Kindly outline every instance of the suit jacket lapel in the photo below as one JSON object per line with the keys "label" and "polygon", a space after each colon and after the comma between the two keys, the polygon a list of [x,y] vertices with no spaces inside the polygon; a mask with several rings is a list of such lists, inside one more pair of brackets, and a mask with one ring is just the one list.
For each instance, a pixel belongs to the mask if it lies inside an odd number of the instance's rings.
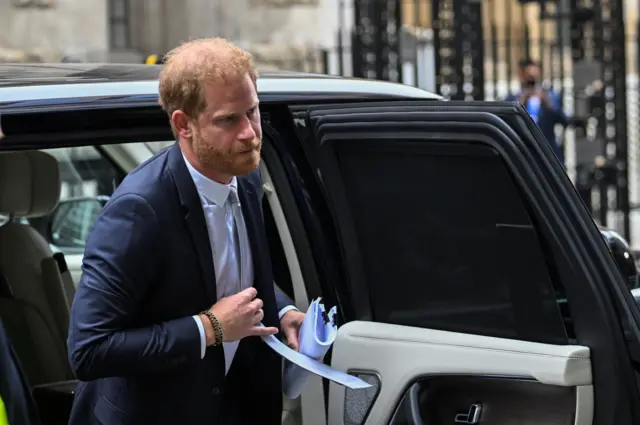
{"label": "suit jacket lapel", "polygon": [[267,326],[275,326],[279,328],[279,322],[278,318],[269,251],[261,210],[259,190],[249,176],[238,178],[238,194],[246,227],[253,260],[254,278],[254,286],[258,293],[258,297],[263,300],[265,317],[263,323]]}
{"label": "suit jacket lapel", "polygon": [[177,143],[170,148],[168,162],[178,192],[178,196],[185,211],[185,220],[196,252],[198,257],[203,278],[203,282],[211,303],[217,301],[215,273],[208,231],[200,199],[196,187],[184,161],[182,153]]}

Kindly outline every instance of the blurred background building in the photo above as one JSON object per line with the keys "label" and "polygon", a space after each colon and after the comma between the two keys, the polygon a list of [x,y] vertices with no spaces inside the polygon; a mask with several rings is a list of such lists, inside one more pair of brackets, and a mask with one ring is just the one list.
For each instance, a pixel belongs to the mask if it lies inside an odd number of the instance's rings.
{"label": "blurred background building", "polygon": [[262,66],[293,68],[318,72],[322,71],[322,49],[330,46],[335,36],[337,16],[336,9],[337,0],[327,1],[311,0],[39,0],[0,0],[0,60],[18,60],[36,61],[129,62],[142,63],[147,55],[165,53],[183,40],[214,35],[230,38],[252,51]]}
{"label": "blurred background building", "polygon": [[[576,126],[557,130],[565,152],[567,172],[600,223],[611,226],[634,241],[640,240],[640,91],[638,85],[639,55],[638,0],[0,0],[0,61],[43,62],[120,62],[143,63],[151,54],[160,57],[183,40],[207,36],[223,36],[233,40],[253,53],[260,68],[315,72],[401,82],[436,92],[451,100],[496,100],[518,91],[517,63],[527,56],[541,63],[545,85],[560,94],[563,109],[575,119]],[[639,224],[630,238],[631,217]]]}

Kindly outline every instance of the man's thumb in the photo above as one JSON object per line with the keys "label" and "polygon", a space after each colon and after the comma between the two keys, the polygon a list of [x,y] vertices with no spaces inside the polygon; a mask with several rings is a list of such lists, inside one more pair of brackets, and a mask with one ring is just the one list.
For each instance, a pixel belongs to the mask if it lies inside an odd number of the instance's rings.
{"label": "man's thumb", "polygon": [[295,328],[287,328],[285,331],[285,336],[287,344],[290,348],[296,351],[298,351],[299,348],[298,343],[298,336]]}
{"label": "man's thumb", "polygon": [[250,287],[239,293],[241,294],[251,301],[252,300],[257,297],[257,291],[254,287]]}

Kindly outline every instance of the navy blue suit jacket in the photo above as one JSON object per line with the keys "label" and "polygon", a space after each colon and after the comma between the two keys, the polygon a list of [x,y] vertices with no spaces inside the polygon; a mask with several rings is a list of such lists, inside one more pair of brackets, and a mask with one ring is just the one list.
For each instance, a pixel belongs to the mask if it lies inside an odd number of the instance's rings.
{"label": "navy blue suit jacket", "polygon": [[[217,299],[213,259],[205,220],[198,194],[179,148],[176,144],[156,155],[128,175],[105,206],[86,243],[82,277],[72,306],[68,346],[71,365],[80,383],[75,397],[70,425],[191,424],[247,423],[280,424],[282,411],[281,359],[256,336],[241,340],[229,374],[225,377],[224,354],[221,347],[208,347],[205,358],[201,360],[200,337],[193,315],[210,307]],[[264,303],[264,325],[279,327],[278,310],[291,303],[284,294],[275,292],[261,206],[261,183],[258,171],[238,179],[239,195],[251,245],[255,275],[254,286]]]}

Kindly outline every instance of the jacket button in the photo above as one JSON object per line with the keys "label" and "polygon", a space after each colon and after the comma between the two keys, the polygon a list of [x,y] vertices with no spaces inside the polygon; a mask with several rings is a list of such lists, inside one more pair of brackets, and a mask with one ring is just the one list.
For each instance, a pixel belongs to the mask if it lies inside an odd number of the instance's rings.
{"label": "jacket button", "polygon": [[214,396],[218,396],[220,393],[220,389],[217,387],[216,387],[212,389],[211,394]]}

